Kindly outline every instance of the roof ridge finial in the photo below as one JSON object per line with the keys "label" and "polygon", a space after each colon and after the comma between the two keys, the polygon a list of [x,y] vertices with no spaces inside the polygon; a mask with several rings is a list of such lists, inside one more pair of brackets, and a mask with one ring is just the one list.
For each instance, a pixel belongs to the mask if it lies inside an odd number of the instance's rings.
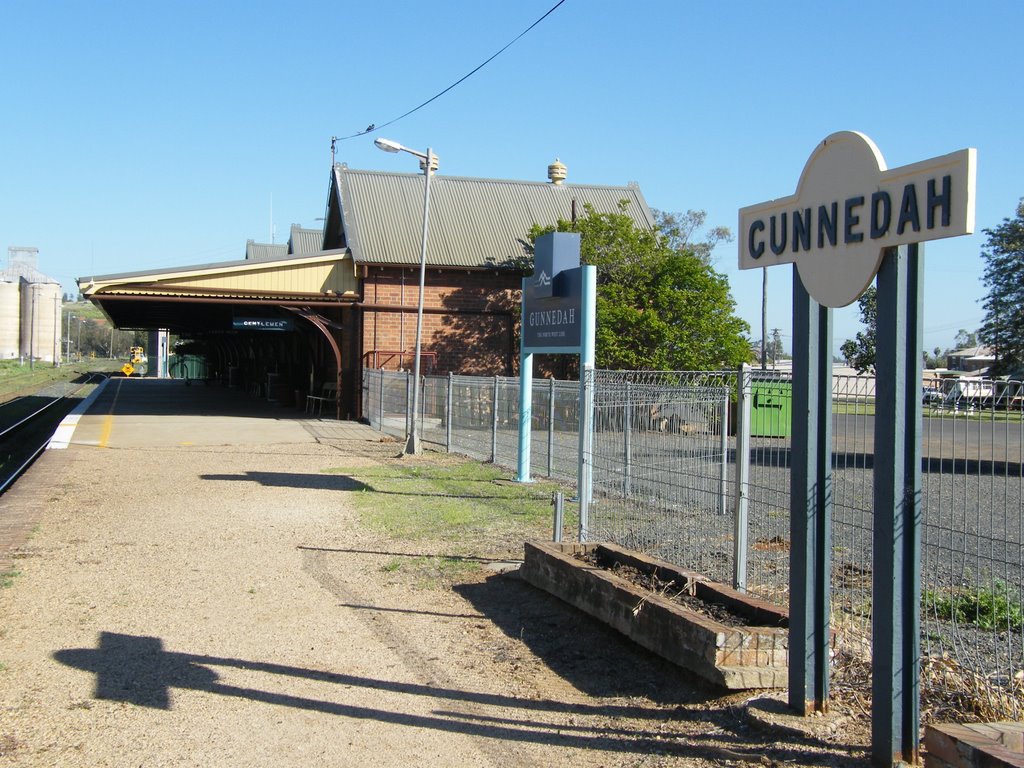
{"label": "roof ridge finial", "polygon": [[551,183],[555,185],[561,185],[567,177],[567,167],[556,157],[555,161],[548,166],[548,178]]}

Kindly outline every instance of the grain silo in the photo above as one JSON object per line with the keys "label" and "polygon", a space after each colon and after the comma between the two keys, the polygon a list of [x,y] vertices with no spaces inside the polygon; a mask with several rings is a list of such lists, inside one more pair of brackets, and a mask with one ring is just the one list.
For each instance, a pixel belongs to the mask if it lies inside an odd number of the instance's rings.
{"label": "grain silo", "polygon": [[20,351],[20,278],[0,274],[0,359],[18,358]]}
{"label": "grain silo", "polygon": [[59,353],[58,346],[61,304],[60,285],[55,282],[23,282],[21,293],[21,352],[26,358],[50,362],[57,362]]}
{"label": "grain silo", "polygon": [[[37,269],[38,249],[33,247],[22,247],[10,246],[8,250],[8,269],[3,275],[3,280],[10,280],[20,291],[20,300],[15,293],[14,301],[20,302],[20,327],[18,351],[26,358],[50,362],[59,362],[59,350],[61,303],[61,287],[58,281],[48,277]],[[6,312],[4,308],[0,306],[0,312]]]}

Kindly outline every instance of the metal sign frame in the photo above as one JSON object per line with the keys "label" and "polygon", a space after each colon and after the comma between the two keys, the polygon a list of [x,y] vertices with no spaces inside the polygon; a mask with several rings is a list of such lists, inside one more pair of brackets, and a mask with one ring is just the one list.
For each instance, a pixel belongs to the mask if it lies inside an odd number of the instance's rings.
{"label": "metal sign frame", "polygon": [[921,241],[972,233],[974,227],[976,150],[968,149],[888,171],[877,147],[863,133],[838,132],[823,140],[808,159],[795,195],[740,209],[740,269],[763,267],[770,251],[777,263],[793,263],[794,384],[792,413],[794,426],[791,461],[789,707],[802,714],[828,711],[829,681],[832,498],[831,477],[831,411],[832,307],[845,306],[858,298],[873,280],[877,280],[876,377],[873,480],[872,693],[872,762],[879,767],[917,762],[919,756],[920,690],[921,405],[923,278]]}
{"label": "metal sign frame", "polygon": [[[535,244],[535,273],[522,281],[518,458],[515,482],[532,483],[530,474],[533,373],[533,354],[578,354],[580,361],[580,392],[578,460],[578,495],[580,510],[580,540],[585,542],[589,521],[588,509],[591,497],[591,467],[590,450],[596,327],[596,267],[589,265],[579,266],[580,235],[576,233],[559,233],[555,232],[538,237]],[[572,324],[578,331],[567,329],[555,330],[557,337],[527,336],[526,329],[531,321],[531,313],[572,312]],[[549,327],[554,316],[543,318],[540,322]]]}

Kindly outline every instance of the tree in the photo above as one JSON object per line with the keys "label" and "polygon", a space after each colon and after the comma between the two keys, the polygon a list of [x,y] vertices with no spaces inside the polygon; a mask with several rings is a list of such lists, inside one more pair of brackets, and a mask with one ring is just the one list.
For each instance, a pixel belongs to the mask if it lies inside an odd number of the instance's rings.
{"label": "tree", "polygon": [[704,240],[694,240],[694,236],[705,225],[707,214],[704,210],[687,210],[684,214],[651,209],[655,222],[656,229],[664,236],[666,243],[671,249],[682,252],[690,252],[706,264],[712,264],[711,254],[715,246],[722,242],[730,242],[734,239],[731,230],[724,226],[712,227],[706,234]]}
{"label": "tree", "polygon": [[[578,231],[581,235],[581,262],[596,266],[598,284],[596,346],[597,367],[610,369],[697,370],[736,366],[750,359],[747,323],[737,316],[726,278],[691,250],[674,248],[671,239],[658,230],[639,229],[625,212],[625,201],[616,213],[598,213],[589,204],[575,224],[562,220],[557,225],[557,231]],[[531,243],[539,236],[556,228],[534,227],[530,234]]]}
{"label": "tree", "polygon": [[1015,373],[1024,365],[1024,197],[1016,207],[1016,216],[1012,219],[1005,219],[998,227],[983,230],[987,240],[981,255],[986,264],[981,281],[989,291],[981,301],[985,311],[983,322],[978,334],[981,341],[993,348],[996,360],[991,372],[995,375]]}
{"label": "tree", "polygon": [[954,339],[954,346],[953,351],[967,348],[978,347],[978,335],[974,332],[970,332],[965,329],[959,329]]}
{"label": "tree", "polygon": [[854,340],[846,340],[841,346],[841,352],[848,365],[856,369],[858,373],[874,373],[876,354],[877,310],[877,291],[875,286],[871,284],[858,300],[861,323],[865,326],[865,330],[858,332]]}

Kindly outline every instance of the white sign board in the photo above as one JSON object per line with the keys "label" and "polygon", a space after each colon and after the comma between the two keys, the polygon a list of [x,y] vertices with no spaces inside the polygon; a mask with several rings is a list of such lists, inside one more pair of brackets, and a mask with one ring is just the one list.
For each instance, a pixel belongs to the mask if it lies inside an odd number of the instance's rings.
{"label": "white sign board", "polygon": [[967,149],[921,162],[888,170],[876,145],[864,134],[845,131],[832,134],[818,146],[807,161],[794,195],[743,208],[739,213],[739,268],[748,269],[795,262],[806,291],[820,304],[829,307],[844,307],[857,299],[870,284],[878,270],[884,248],[974,233],[975,220],[976,149]]}

